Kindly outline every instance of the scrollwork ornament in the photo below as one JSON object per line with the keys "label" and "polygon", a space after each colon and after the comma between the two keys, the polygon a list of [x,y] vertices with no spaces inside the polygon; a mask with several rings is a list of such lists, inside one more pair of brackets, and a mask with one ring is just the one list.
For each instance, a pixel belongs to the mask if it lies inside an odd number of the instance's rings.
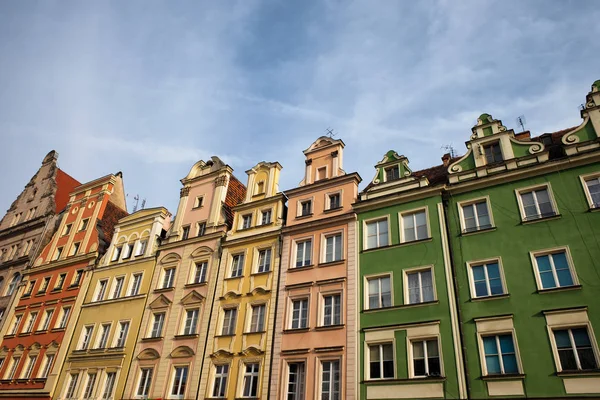
{"label": "scrollwork ornament", "polygon": [[537,143],[530,146],[528,151],[529,151],[530,154],[535,154],[541,152],[544,148],[545,147],[541,144]]}

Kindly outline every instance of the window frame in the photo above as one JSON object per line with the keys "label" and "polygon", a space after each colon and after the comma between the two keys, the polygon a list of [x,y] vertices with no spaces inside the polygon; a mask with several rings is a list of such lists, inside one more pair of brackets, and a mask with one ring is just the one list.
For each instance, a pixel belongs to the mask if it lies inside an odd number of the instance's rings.
{"label": "window frame", "polygon": [[204,205],[204,195],[200,195],[195,197],[194,204],[192,208],[193,209],[202,208]]}
{"label": "window frame", "polygon": [[[480,197],[474,198],[458,202],[457,207],[459,213],[461,230],[461,234],[465,235],[493,229],[496,227],[495,224],[491,205],[491,201],[489,195]],[[476,219],[477,225],[476,229],[471,230],[467,230],[465,218],[464,213],[464,207],[468,206],[472,206],[485,201],[488,212],[488,216],[490,220],[490,227],[482,228],[479,222],[479,218],[476,213]]]}
{"label": "window frame", "polygon": [[[134,398],[144,398],[142,399],[148,398],[151,392],[152,385],[153,381],[154,370],[154,366],[140,366],[139,371]],[[150,371],[149,375],[146,379],[142,380],[143,378],[144,371]],[[144,389],[145,393],[140,394],[140,389]],[[142,383],[145,386],[141,387]]]}
{"label": "window frame", "polygon": [[[362,228],[363,226],[362,234],[363,250],[370,250],[388,246],[392,245],[391,218],[390,214],[386,215],[363,220]],[[380,243],[380,237],[379,228],[377,228],[376,238],[377,238],[377,247],[368,247],[368,225],[372,223],[377,223],[382,221],[386,219],[387,225],[387,243]]]}
{"label": "window frame", "polygon": [[[334,231],[321,234],[321,252],[320,263],[324,264],[329,263],[341,262],[345,260],[345,256],[344,233],[345,233],[343,229]],[[327,261],[327,240],[330,238],[334,238],[340,236],[340,244],[341,250],[339,259],[335,259],[336,248],[335,247],[335,238],[333,244],[332,261]]]}
{"label": "window frame", "polygon": [[[97,334],[96,342],[94,348],[97,349],[103,349],[107,348],[108,343],[112,328],[112,321],[110,322],[106,322],[100,323],[100,330],[98,336]],[[105,327],[109,327],[108,328],[105,332]]]}
{"label": "window frame", "polygon": [[323,385],[324,381],[323,378],[324,368],[323,363],[338,363],[338,374],[339,378],[338,383],[339,391],[337,396],[334,395],[333,388],[335,384],[333,371],[330,372],[330,379],[329,388],[330,390],[327,399],[342,399],[345,394],[343,382],[343,361],[341,356],[337,357],[333,356],[334,357],[324,357],[318,359],[318,372],[316,390],[318,399],[323,399]]}
{"label": "window frame", "polygon": [[[262,248],[256,248],[256,265],[253,272],[256,273],[267,273],[272,271],[273,257],[273,251],[272,247],[266,247]],[[268,259],[268,263],[265,262],[264,265],[261,265],[261,253],[264,252],[265,254],[264,260]],[[268,257],[265,256],[268,254]]]}
{"label": "window frame", "polygon": [[189,239],[189,235],[191,230],[191,228],[189,224],[181,227],[182,232],[181,236],[181,240],[185,240]]}
{"label": "window frame", "polygon": [[[214,363],[211,370],[211,379],[210,392],[213,398],[219,398],[226,397],[228,388],[230,381],[231,363]],[[224,390],[224,396],[214,396],[217,382],[217,379],[219,379],[219,388]],[[218,372],[217,370],[219,367],[226,368],[226,372]],[[219,390],[218,394],[223,393]]]}
{"label": "window frame", "polygon": [[[130,281],[128,286],[129,286],[126,292],[128,297],[139,295],[142,285],[144,272],[142,271],[138,271],[140,272],[135,272],[131,274]],[[136,285],[136,278],[138,278],[139,276],[139,280],[137,286]],[[134,289],[136,289],[135,293],[134,294]]]}
{"label": "window frame", "polygon": [[588,180],[600,179],[600,172],[593,172],[595,173],[584,174],[579,176],[587,203],[590,210],[595,210],[600,208],[600,203],[596,205],[594,203],[591,194],[587,185]]}
{"label": "window frame", "polygon": [[44,357],[43,366],[43,368],[41,364],[37,372],[38,374],[38,378],[43,379],[47,379],[47,378],[51,371],[54,361],[56,358],[56,354],[52,353],[48,354],[47,352]]}
{"label": "window frame", "polygon": [[243,230],[250,229],[252,226],[253,214],[252,212],[240,215],[240,228],[237,230]]}
{"label": "window frame", "polygon": [[[581,285],[580,284],[571,254],[569,246],[558,246],[552,248],[536,250],[529,252],[532,267],[534,272],[537,288],[539,292],[563,289],[575,288]],[[559,253],[564,251],[567,262],[573,283],[572,285],[564,286],[560,286],[560,282],[557,278],[555,268],[552,269],[553,275],[555,279],[556,285],[554,288],[543,288],[543,286],[537,262],[536,256],[541,256]],[[552,260],[552,266],[554,263]]]}
{"label": "window frame", "polygon": [[[247,318],[248,320],[247,326],[245,332],[248,333],[259,333],[266,332],[267,302],[258,302],[254,303],[248,304],[249,310]],[[258,311],[258,317],[256,325],[256,329],[253,329],[253,322],[255,310],[262,307],[263,309],[262,315]]]}
{"label": "window frame", "polygon": [[523,368],[521,360],[516,331],[514,326],[510,329],[504,329],[500,328],[491,330],[487,330],[483,332],[477,331],[477,338],[481,370],[482,376],[509,376],[515,374],[489,374],[487,368],[486,358],[483,339],[485,337],[505,335],[509,334],[512,336],[513,344],[515,351],[515,356],[518,370],[518,374],[523,374]]}
{"label": "window frame", "polygon": [[[239,398],[259,398],[261,379],[261,371],[262,367],[261,363],[257,360],[246,360],[241,363],[241,367],[239,373],[240,377]],[[251,392],[248,394],[244,393],[246,380],[249,375],[251,382],[256,378],[256,392],[253,396]],[[246,368],[250,365],[255,365],[259,367],[255,375],[254,372],[248,373]],[[250,386],[250,390],[253,388]]]}
{"label": "window frame", "polygon": [[[344,317],[344,302],[343,291],[340,289],[330,291],[324,291],[319,293],[319,318],[318,327],[332,327],[344,325],[345,322]],[[335,309],[335,305],[336,304],[332,303],[332,307],[331,322],[333,322],[329,324],[325,324],[325,297],[339,296],[339,306],[340,310],[339,317],[340,320],[338,324],[334,323]]]}
{"label": "window frame", "polygon": [[[109,299],[117,299],[122,297],[123,291],[125,284],[125,280],[126,276],[124,275],[121,275],[113,277],[112,282],[111,288],[109,296]],[[118,294],[116,291],[118,288]]]}
{"label": "window frame", "polygon": [[[288,330],[295,330],[310,329],[310,314],[311,298],[310,294],[304,294],[300,295],[288,296],[288,321],[286,325]],[[293,315],[294,311],[294,302],[304,301],[304,299],[307,303],[306,308],[306,326],[301,326],[302,316],[302,307],[300,307],[299,312],[298,323],[299,327],[293,327],[294,321]]]}
{"label": "window frame", "polygon": [[[244,276],[244,272],[246,259],[246,254],[245,250],[240,252],[236,252],[231,254],[231,258],[229,278],[240,278]],[[239,274],[235,275],[233,274],[239,272]],[[236,264],[236,256],[238,261]]]}
{"label": "window frame", "polygon": [[[113,343],[112,348],[125,348],[127,343],[126,342],[129,336],[131,328],[131,320],[120,320],[117,324],[117,329],[114,334]],[[123,337],[121,340],[121,332],[123,332],[123,326],[126,326]]]}
{"label": "window frame", "polygon": [[[260,226],[268,225],[272,223],[273,221],[273,209],[271,208],[268,208],[260,210]],[[268,216],[268,218],[265,223],[265,216]]]}
{"label": "window frame", "polygon": [[[439,378],[445,377],[444,365],[442,351],[442,346],[441,337],[438,333],[438,335],[433,335],[415,336],[407,337],[407,355],[408,361],[409,379],[424,379],[437,376],[431,375],[415,375],[414,366],[414,361],[413,342],[424,342],[434,340],[437,342],[439,362],[440,362],[440,374]],[[425,355],[426,365],[428,370],[428,363],[427,358]],[[424,352],[428,351],[427,350],[425,345]]]}
{"label": "window frame", "polygon": [[[383,167],[383,182],[391,182],[399,179],[403,177],[400,176],[400,164],[392,164],[394,165],[390,165]],[[397,171],[397,176],[390,179],[388,177],[388,171],[391,171],[389,170],[393,170]]]}
{"label": "window frame", "polygon": [[[313,199],[314,200],[311,196],[310,198],[306,198],[297,200],[297,212],[296,217],[307,217],[311,215],[313,215],[314,211],[313,209],[314,203]],[[307,213],[303,212],[304,208],[304,204],[308,204],[309,205],[309,209]]]}
{"label": "window frame", "polygon": [[[94,335],[95,327],[95,323],[84,325],[81,331],[79,339],[77,345],[76,350],[81,351],[87,351],[90,347],[91,342],[92,344],[92,339]],[[89,336],[88,332],[89,330]]]}
{"label": "window frame", "polygon": [[[234,306],[222,307],[222,311],[220,321],[220,330],[219,328],[220,335],[217,336],[233,336],[236,334],[238,319],[239,309],[237,304]],[[229,323],[227,326],[227,332],[225,332],[226,325],[225,324],[225,320],[227,311],[232,311],[234,318],[229,318]]]}
{"label": "window frame", "polygon": [[[285,399],[289,398],[290,394],[294,396],[294,400],[306,400],[306,392],[307,370],[307,359],[286,359],[285,362],[285,368],[284,366],[286,372],[285,377],[285,383],[284,387],[285,393]],[[295,382],[296,386],[296,390],[291,394],[289,390],[290,378],[290,364],[300,365],[301,363],[303,366],[302,377],[303,379],[300,385],[300,381]],[[295,374],[300,377],[299,371]]]}
{"label": "window frame", "polygon": [[[343,189],[339,190],[325,193],[325,210],[328,211],[333,210],[337,210],[343,208]],[[338,203],[337,207],[332,207],[332,205],[331,198],[335,196],[339,197],[338,198]]]}
{"label": "window frame", "polygon": [[[101,398],[104,399],[109,399],[114,398],[113,394],[115,389],[115,384],[117,381],[117,372],[115,371],[110,371],[112,372],[107,372],[103,384],[104,387],[102,391],[102,395]],[[112,375],[112,381],[110,378]]]}
{"label": "window frame", "polygon": [[[180,331],[180,335],[188,336],[191,335],[198,335],[198,324],[200,316],[200,308],[184,308],[184,312],[182,316],[182,321]],[[189,313],[192,313],[192,316],[190,322],[193,322],[194,325],[190,324],[190,331],[187,331],[186,329],[188,325]],[[194,311],[196,313],[195,318],[193,315]]]}
{"label": "window frame", "polygon": [[[427,240],[432,239],[430,223],[429,206],[424,206],[413,209],[405,210],[398,212],[399,230],[400,244],[404,244],[415,243]],[[403,216],[416,214],[423,211],[425,212],[426,225],[427,231],[427,237],[423,238],[417,238],[418,234],[417,225],[414,226],[415,234],[416,239],[408,241],[406,240],[404,231]]]}
{"label": "window frame", "polygon": [[[200,260],[192,260],[193,268],[191,268],[191,275],[189,284],[199,284],[207,282],[208,266],[209,260],[207,259],[202,259]],[[200,269],[200,278],[198,281],[196,278],[198,274],[198,269]]]}
{"label": "window frame", "polygon": [[[536,222],[534,221],[544,220],[548,218],[552,218],[560,216],[560,214],[553,192],[550,182],[549,182],[539,184],[515,189],[515,193],[521,218],[521,222],[523,223]],[[524,194],[535,191],[541,189],[547,189],[548,195],[554,214],[549,216],[545,217],[540,214],[540,216],[536,218],[528,218],[523,205],[522,194]],[[536,207],[539,208],[539,204],[537,201],[537,195],[536,197]]]}
{"label": "window frame", "polygon": [[[160,311],[156,312],[152,312],[151,315],[152,318],[149,324],[147,336],[145,337],[150,338],[159,338],[163,337],[164,323],[166,319],[167,312],[165,311]],[[158,331],[158,335],[154,335],[155,330],[157,322],[157,315],[162,315],[162,319],[158,325],[159,329]]]}
{"label": "window frame", "polygon": [[109,282],[109,278],[105,278],[103,279],[99,279],[97,282],[95,291],[93,297],[93,302],[96,302],[103,301],[108,287]]}
{"label": "window frame", "polygon": [[[554,333],[555,330],[569,330],[581,328],[585,328],[589,338],[597,367],[600,366],[600,353],[593,329],[589,320],[585,323],[579,322],[567,323],[547,326],[549,336],[554,360],[557,372],[566,372],[579,373],[589,371],[589,369],[565,370],[562,367]],[[579,363],[578,354],[575,361]],[[573,336],[571,332],[569,336]],[[572,346],[575,343],[571,342]]]}
{"label": "window frame", "polygon": [[[163,267],[160,276],[160,282],[159,280],[160,285],[159,289],[169,289],[174,287],[176,276],[177,271],[177,267],[175,266],[165,266],[167,267]],[[169,280],[169,285],[165,287],[165,278],[167,274],[167,271],[173,271],[172,275]]]}
{"label": "window frame", "polygon": [[[383,272],[375,274],[367,275],[363,276],[363,310],[377,310],[386,309],[394,306],[394,292],[393,275],[392,270],[388,272]],[[390,307],[385,307],[383,306],[375,308],[369,308],[369,280],[383,278],[387,277],[390,279]]]}
{"label": "window frame", "polygon": [[[293,247],[294,251],[290,261],[291,262],[290,269],[301,268],[305,268],[314,265],[314,236],[308,236],[306,237],[301,237],[293,240]],[[302,252],[303,256],[302,261],[302,265],[298,266],[298,248],[299,244],[303,244],[303,248]],[[310,242],[310,256],[308,260],[306,260],[306,242]],[[305,262],[308,261],[308,263]]]}
{"label": "window frame", "polygon": [[[502,144],[500,140],[494,141],[495,140],[490,140],[480,144],[482,155],[483,160],[485,161],[485,165],[495,165],[501,162],[507,161],[504,153]],[[501,160],[493,160],[492,162],[488,162],[488,158],[485,150],[494,146],[497,146],[500,151]],[[492,157],[494,155],[493,151],[492,153]]]}
{"label": "window frame", "polygon": [[[365,380],[372,381],[381,381],[394,380],[398,376],[397,365],[397,358],[396,341],[395,336],[394,338],[371,341],[364,341],[364,362]],[[393,372],[394,372],[392,377],[384,377],[383,358],[383,351],[381,346],[390,344],[392,346],[393,358]],[[381,359],[379,360],[381,371],[381,377],[377,378],[371,377],[370,364],[371,363],[370,356],[370,346],[376,346],[379,348],[379,352]]]}
{"label": "window frame", "polygon": [[[469,287],[470,291],[471,299],[491,299],[499,297],[508,295],[509,293],[505,277],[503,265],[501,257],[493,257],[489,258],[471,261],[466,262],[467,272],[468,277],[469,281]],[[486,286],[488,289],[490,294],[485,296],[477,296],[476,292],[474,275],[472,268],[490,264],[492,263],[496,263],[498,264],[503,293],[499,294],[491,294],[491,289],[489,285],[489,277],[486,281]],[[486,277],[487,275],[487,269],[485,269]]]}
{"label": "window frame", "polygon": [[[403,305],[417,305],[429,303],[438,301],[437,290],[435,279],[435,270],[434,265],[429,265],[425,266],[421,266],[403,269],[402,271],[403,289]],[[410,303],[410,298],[408,282],[408,274],[419,273],[427,270],[431,270],[432,284],[433,296],[433,300],[427,302],[423,301],[416,303]],[[422,284],[421,287],[421,298],[423,297],[422,292]]]}

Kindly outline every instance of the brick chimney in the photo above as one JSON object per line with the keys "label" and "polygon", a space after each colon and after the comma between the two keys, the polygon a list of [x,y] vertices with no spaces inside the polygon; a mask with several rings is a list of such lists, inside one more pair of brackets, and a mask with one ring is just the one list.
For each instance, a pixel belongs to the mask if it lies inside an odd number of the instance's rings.
{"label": "brick chimney", "polygon": [[441,159],[442,159],[443,165],[446,167],[448,167],[451,157],[450,153],[447,153],[443,155]]}

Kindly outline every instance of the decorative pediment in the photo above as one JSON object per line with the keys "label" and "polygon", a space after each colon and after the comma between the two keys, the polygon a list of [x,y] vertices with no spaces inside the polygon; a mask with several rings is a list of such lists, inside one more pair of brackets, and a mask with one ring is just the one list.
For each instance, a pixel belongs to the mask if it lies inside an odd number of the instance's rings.
{"label": "decorative pediment", "polygon": [[375,176],[372,181],[373,184],[378,184],[401,180],[405,181],[406,179],[411,177],[412,171],[408,165],[409,161],[405,156],[399,155],[395,150],[391,150],[386,153],[381,161],[377,163],[375,167],[377,171]]}
{"label": "decorative pediment", "polygon": [[20,344],[16,345],[16,346],[14,350],[16,352],[20,352],[24,351],[25,347],[21,344]]}
{"label": "decorative pediment", "polygon": [[181,258],[179,254],[172,252],[161,258],[161,259],[158,264],[175,264],[180,262]]}
{"label": "decorative pediment", "polygon": [[237,298],[241,296],[241,293],[238,292],[233,290],[230,290],[223,294],[224,295],[220,298],[225,300]]}
{"label": "decorative pediment", "polygon": [[169,356],[172,358],[182,358],[191,357],[195,354],[193,350],[188,346],[179,346],[172,351]]}
{"label": "decorative pediment", "polygon": [[59,342],[53,341],[52,342],[45,346],[45,348],[49,350],[50,349],[58,349],[60,346]]}
{"label": "decorative pediment", "polygon": [[191,169],[187,176],[181,181],[184,182],[191,180],[197,177],[205,175],[211,172],[219,169],[225,166],[222,160],[221,160],[216,156],[212,156],[211,160],[205,161],[201,160],[194,164]]}
{"label": "decorative pediment", "polygon": [[170,306],[172,302],[163,294],[161,294],[154,300],[150,303],[148,307],[153,310],[158,309],[162,309],[166,308]]}
{"label": "decorative pediment", "polygon": [[38,342],[36,342],[34,343],[27,348],[30,350],[38,350],[42,347],[41,346]]}
{"label": "decorative pediment", "polygon": [[150,360],[159,359],[160,355],[157,350],[156,350],[152,348],[147,348],[138,354],[137,359],[140,360]]}
{"label": "decorative pediment", "polygon": [[258,286],[254,288],[253,288],[250,294],[254,295],[261,294],[265,294],[270,292],[271,291],[267,288],[263,286]]}
{"label": "decorative pediment", "polygon": [[240,354],[247,357],[264,355],[262,354],[266,353],[261,349],[253,345],[250,345],[241,351]]}
{"label": "decorative pediment", "polygon": [[231,352],[223,349],[220,349],[215,352],[209,355],[213,359],[229,359],[233,357],[235,355]]}
{"label": "decorative pediment", "polygon": [[596,80],[592,85],[591,91],[586,95],[586,102],[581,111],[581,115],[583,119],[582,124],[564,135],[561,142],[566,146],[566,151],[567,155],[572,155],[582,151],[587,151],[591,149],[600,147],[599,139],[600,137],[600,80]]}
{"label": "decorative pediment", "polygon": [[207,246],[201,246],[193,250],[190,256],[193,258],[198,258],[207,256],[212,254],[214,250]]}
{"label": "decorative pediment", "polygon": [[338,139],[334,139],[330,137],[324,136],[319,137],[316,141],[312,143],[310,147],[303,152],[306,154],[318,149],[336,145],[341,143],[343,145],[342,141]]}
{"label": "decorative pediment", "polygon": [[206,298],[199,293],[194,290],[193,290],[181,299],[181,304],[186,305],[196,305],[202,303],[205,299]]}

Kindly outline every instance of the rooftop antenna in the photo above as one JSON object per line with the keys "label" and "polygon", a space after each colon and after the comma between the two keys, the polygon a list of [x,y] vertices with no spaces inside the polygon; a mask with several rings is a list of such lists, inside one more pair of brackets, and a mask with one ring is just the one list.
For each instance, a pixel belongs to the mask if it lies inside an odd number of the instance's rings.
{"label": "rooftop antenna", "polygon": [[142,201],[141,205],[141,209],[144,209],[145,207],[146,201],[145,197]]}
{"label": "rooftop antenna", "polygon": [[328,127],[326,130],[326,135],[330,137],[330,138],[334,138],[332,137],[336,136],[336,132],[335,134],[332,128]]}
{"label": "rooftop antenna", "polygon": [[135,198],[134,196],[135,204],[133,208],[133,210],[134,214],[137,210],[139,199],[139,195],[136,194]]}
{"label": "rooftop antenna", "polygon": [[585,106],[582,102],[578,107],[579,110],[581,111],[585,110]]}
{"label": "rooftop antenna", "polygon": [[455,158],[456,156],[456,154],[454,148],[451,144],[447,144],[449,145],[445,145],[441,146],[441,149],[443,149],[449,153],[450,153],[451,158]]}
{"label": "rooftop antenna", "polygon": [[525,130],[525,128],[526,120],[524,115],[520,115],[516,120],[517,124],[521,126],[521,132],[524,132]]}

